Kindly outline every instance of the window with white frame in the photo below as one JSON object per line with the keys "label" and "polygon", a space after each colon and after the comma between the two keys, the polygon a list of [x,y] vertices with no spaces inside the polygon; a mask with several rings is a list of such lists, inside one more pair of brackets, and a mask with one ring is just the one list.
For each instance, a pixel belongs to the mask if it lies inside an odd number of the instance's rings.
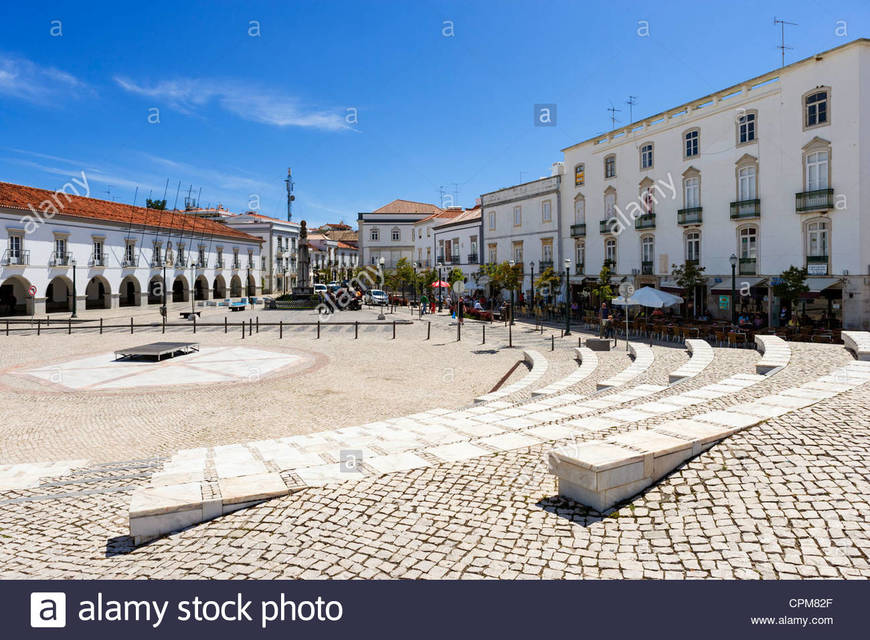
{"label": "window with white frame", "polygon": [[92,261],[95,266],[104,266],[103,255],[103,243],[102,239],[95,239],[93,242],[93,256]]}
{"label": "window with white frame", "polygon": [[653,143],[648,143],[641,146],[640,151],[640,161],[641,169],[647,169],[653,167]]}
{"label": "window with white frame", "polygon": [[687,158],[695,157],[699,155],[699,132],[696,128],[695,130],[691,130],[685,133],[684,138],[684,157]]}
{"label": "window with white frame", "polygon": [[616,176],[616,160],[615,155],[610,155],[604,158],[604,170],[605,178],[612,178]]}
{"label": "window with white frame", "polygon": [[205,267],[206,263],[206,249],[204,245],[200,245],[198,249],[198,266]]}
{"label": "window with white frame", "polygon": [[160,263],[162,260],[161,252],[162,254],[162,248],[159,243],[155,243],[153,250],[153,263]]}
{"label": "window with white frame", "polygon": [[605,242],[605,260],[613,265],[616,265],[617,251],[616,240],[613,238],[608,238]]}
{"label": "window with white frame", "polygon": [[551,222],[552,220],[551,201],[547,200],[542,202],[542,222]]}
{"label": "window with white frame", "polygon": [[757,229],[754,227],[746,227],[740,230],[740,259],[753,259],[757,258]]}
{"label": "window with white frame", "polygon": [[828,123],[828,91],[825,89],[810,93],[805,98],[805,127],[812,127],[822,125]]}
{"label": "window with white frame", "polygon": [[513,242],[513,257],[514,261],[518,264],[522,264],[523,260],[523,241]]}
{"label": "window with white frame", "polygon": [[488,244],[488,264],[497,264],[497,244]]}
{"label": "window with white frame", "polygon": [[828,257],[828,221],[820,220],[818,221],[813,221],[807,224],[807,240],[806,255],[809,257]]}
{"label": "window with white frame", "polygon": [[654,256],[654,236],[646,236],[642,238],[641,247],[642,251],[641,254],[642,262],[650,264],[653,262]]}
{"label": "window with white frame", "polygon": [[391,240],[394,241],[398,241],[401,239],[401,235],[400,230],[398,227],[394,227],[391,231]]}
{"label": "window with white frame", "polygon": [[542,260],[545,262],[553,262],[553,242],[551,238],[549,239],[542,239]]}
{"label": "window with white frame", "polygon": [[488,226],[489,230],[496,230],[496,215],[494,211],[490,211],[488,214]]}
{"label": "window with white frame", "polygon": [[127,265],[131,265],[135,264],[135,246],[134,242],[127,241],[125,247],[125,255],[124,260]]}
{"label": "window with white frame", "polygon": [[653,186],[649,186],[641,189],[641,200],[644,213],[648,215],[654,213],[655,198],[653,192]]}
{"label": "window with white frame", "polygon": [[692,176],[684,179],[684,207],[688,209],[700,207],[700,178],[697,176]]}
{"label": "window with white frame", "polygon": [[805,167],[806,171],[806,185],[808,191],[827,189],[829,181],[829,163],[827,151],[817,151],[806,155]]}
{"label": "window with white frame", "polygon": [[574,224],[585,224],[586,220],[585,211],[585,198],[579,197],[575,199],[574,210]]}
{"label": "window with white frame", "polygon": [[757,116],[755,112],[748,112],[738,117],[738,143],[743,144],[752,142],[756,140],[756,132]]}
{"label": "window with white frame", "polygon": [[22,236],[17,234],[9,236],[9,257],[16,260],[20,259],[22,255],[22,251],[23,241]]}
{"label": "window with white frame", "polygon": [[753,166],[745,166],[738,169],[738,200],[743,201],[756,199],[756,195],[757,191],[756,186],[756,168]]}
{"label": "window with white frame", "polygon": [[608,220],[615,217],[616,196],[615,192],[610,192],[605,194],[604,199],[604,219]]}
{"label": "window with white frame", "polygon": [[65,258],[67,244],[65,238],[55,238],[55,259],[59,261]]}
{"label": "window with white frame", "polygon": [[522,206],[515,206],[513,209],[513,226],[520,226],[522,222]]}
{"label": "window with white frame", "polygon": [[585,264],[585,243],[582,241],[578,241],[575,246],[575,255],[578,272],[583,269],[583,267]]}
{"label": "window with white frame", "polygon": [[685,234],[685,257],[686,261],[698,263],[700,262],[700,232],[692,231]]}
{"label": "window with white frame", "polygon": [[370,240],[373,241],[379,241],[379,228],[377,227],[372,227],[370,230]]}

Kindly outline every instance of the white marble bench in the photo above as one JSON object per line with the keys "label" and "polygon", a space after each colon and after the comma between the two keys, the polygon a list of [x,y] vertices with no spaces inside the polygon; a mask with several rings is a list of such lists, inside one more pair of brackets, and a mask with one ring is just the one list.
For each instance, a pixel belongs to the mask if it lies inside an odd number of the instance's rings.
{"label": "white marble bench", "polygon": [[712,347],[705,340],[697,339],[687,339],[685,342],[686,349],[690,354],[690,360],[674,371],[669,374],[669,382],[673,384],[685,379],[697,376],[712,362],[714,354]]}
{"label": "white marble bench", "polygon": [[478,397],[474,399],[475,404],[485,403],[495,400],[499,400],[538,382],[545,374],[548,368],[548,361],[540,352],[533,350],[524,350],[523,355],[524,361],[529,365],[530,369],[529,373],[520,380],[497,390]]}
{"label": "white marble bench", "polygon": [[864,331],[844,331],[841,333],[845,348],[852,352],[858,360],[865,361],[870,361],[870,332]]}
{"label": "white marble bench", "polygon": [[581,364],[576,371],[538,390],[533,391],[531,395],[534,398],[561,392],[570,387],[577,384],[590,375],[598,367],[598,358],[594,351],[585,347],[574,347],[576,360]]}
{"label": "white marble bench", "polygon": [[616,375],[610,378],[597,383],[598,390],[621,386],[635,378],[647,370],[651,365],[654,359],[654,354],[652,350],[648,345],[641,343],[629,343],[629,352],[634,356],[634,360],[631,365]]}
{"label": "white marble bench", "polygon": [[762,357],[756,364],[756,373],[764,375],[788,365],[790,359],[791,351],[787,342],[778,336],[772,335],[756,335],[755,340],[758,350],[762,353]]}

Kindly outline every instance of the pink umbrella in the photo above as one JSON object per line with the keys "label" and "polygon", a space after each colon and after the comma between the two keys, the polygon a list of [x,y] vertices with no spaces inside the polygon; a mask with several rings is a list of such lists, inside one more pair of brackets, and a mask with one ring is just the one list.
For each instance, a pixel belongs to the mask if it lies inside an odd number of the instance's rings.
{"label": "pink umbrella", "polygon": [[430,285],[430,286],[434,288],[450,288],[450,284],[442,280],[434,282]]}

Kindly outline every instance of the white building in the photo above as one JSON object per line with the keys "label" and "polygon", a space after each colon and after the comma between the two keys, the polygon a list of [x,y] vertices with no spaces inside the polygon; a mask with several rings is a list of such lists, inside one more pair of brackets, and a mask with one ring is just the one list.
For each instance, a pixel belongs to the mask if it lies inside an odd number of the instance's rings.
{"label": "white building", "polygon": [[405,258],[412,264],[415,260],[415,223],[434,214],[445,211],[435,205],[404,200],[395,200],[390,203],[372,212],[359,212],[358,217],[360,264],[365,265],[373,265],[378,263],[380,258],[384,258],[384,268],[393,268],[401,258]]}
{"label": "white building", "polygon": [[481,208],[477,206],[463,211],[457,215],[446,219],[438,219],[432,229],[437,259],[444,265],[446,269],[460,268],[464,274],[466,287],[470,292],[481,287],[478,283],[483,257],[481,253],[482,223]]}
{"label": "white building", "polygon": [[57,192],[0,182],[0,247],[0,315],[72,312],[74,290],[76,310],[162,304],[164,272],[168,302],[195,300],[258,295],[261,239],[211,220],[174,211],[161,211],[74,195],[88,190],[69,183]]}
{"label": "white building", "polygon": [[248,211],[242,214],[219,213],[216,219],[233,228],[260,238],[263,242],[260,260],[261,285],[263,293],[281,294],[290,291],[296,284],[298,242],[301,226],[299,222],[283,220]]}
{"label": "white building", "polygon": [[558,272],[564,269],[564,244],[559,241],[563,236],[561,208],[561,164],[557,163],[552,167],[554,175],[482,195],[482,261],[491,264],[513,261],[516,265],[523,265],[523,280],[520,288],[527,296],[531,294],[532,278],[537,279],[543,269],[552,268]]}
{"label": "white building", "polygon": [[727,88],[564,149],[564,162],[568,175],[562,184],[563,220],[562,253],[583,257],[584,273],[595,278],[606,258],[614,261],[616,274],[632,277],[637,283],[672,288],[671,267],[691,260],[706,268],[707,286],[700,293],[697,306],[724,317],[730,316],[731,256],[737,257],[737,288],[746,287],[738,308],[778,316],[779,305],[769,288],[789,266],[807,267],[811,292],[806,303],[810,314],[833,313],[847,328],[870,328],[870,194],[860,186],[870,184],[870,40],[858,40]]}

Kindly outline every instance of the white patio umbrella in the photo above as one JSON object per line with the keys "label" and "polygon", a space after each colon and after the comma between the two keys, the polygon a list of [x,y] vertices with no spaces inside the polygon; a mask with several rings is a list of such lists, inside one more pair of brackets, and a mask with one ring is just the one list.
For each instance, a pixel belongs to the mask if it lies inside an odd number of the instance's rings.
{"label": "white patio umbrella", "polygon": [[636,305],[651,308],[657,308],[668,307],[683,303],[683,298],[651,287],[646,286],[637,290],[629,297],[627,301],[621,296],[612,300],[612,304],[621,306],[632,305]]}

